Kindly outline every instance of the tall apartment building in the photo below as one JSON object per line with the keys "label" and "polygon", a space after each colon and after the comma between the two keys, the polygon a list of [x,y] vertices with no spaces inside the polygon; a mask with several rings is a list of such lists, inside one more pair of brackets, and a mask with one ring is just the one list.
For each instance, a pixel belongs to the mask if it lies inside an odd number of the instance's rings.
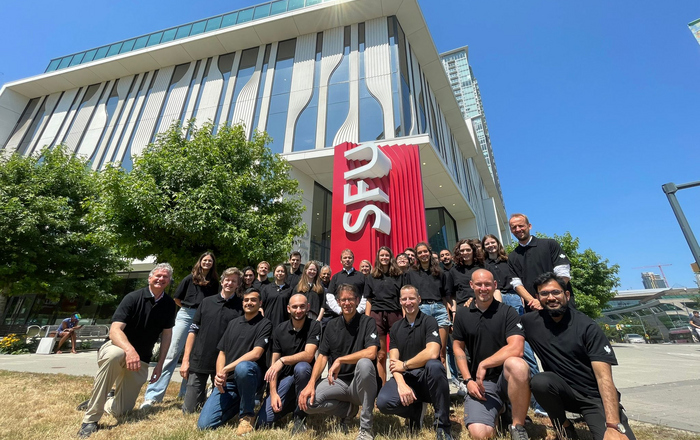
{"label": "tall apartment building", "polygon": [[502,194],[494,157],[479,86],[468,60],[468,45],[441,54],[440,57],[461,112],[474,140],[480,147],[500,196],[503,202]]}
{"label": "tall apartment building", "polygon": [[659,275],[652,272],[642,272],[641,275],[644,287],[646,289],[668,288],[669,287],[664,279]]}

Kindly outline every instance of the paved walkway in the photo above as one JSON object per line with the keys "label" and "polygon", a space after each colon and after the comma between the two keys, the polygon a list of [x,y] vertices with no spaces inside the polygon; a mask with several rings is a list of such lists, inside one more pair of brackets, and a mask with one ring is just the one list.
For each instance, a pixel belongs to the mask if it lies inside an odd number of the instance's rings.
{"label": "paved walkway", "polygon": [[[700,394],[700,344],[656,345],[628,344],[615,344],[614,348],[620,365],[613,368],[615,383],[622,395],[622,402],[630,419],[696,432],[700,432],[700,420],[697,409],[697,401]],[[96,370],[96,351],[74,354],[66,353],[59,355],[0,355],[0,369],[5,370],[45,373],[59,373],[75,375],[94,375]],[[174,381],[180,382],[179,370],[172,375]]]}

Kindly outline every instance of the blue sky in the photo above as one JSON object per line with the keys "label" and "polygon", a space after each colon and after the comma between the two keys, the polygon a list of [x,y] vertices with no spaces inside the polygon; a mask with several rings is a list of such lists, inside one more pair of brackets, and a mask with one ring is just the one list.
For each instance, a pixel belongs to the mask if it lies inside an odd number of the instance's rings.
{"label": "blue sky", "polygon": [[[441,52],[468,44],[471,63],[480,86],[507,211],[528,213],[535,231],[561,234],[568,231],[613,263],[620,264],[621,289],[642,288],[640,272],[659,268],[633,269],[641,265],[672,264],[663,268],[671,286],[695,286],[690,266],[692,256],[660,185],[669,182],[682,183],[700,180],[700,122],[696,110],[700,101],[700,48],[686,24],[700,17],[700,2],[679,0],[668,3],[645,0],[563,2],[551,0],[509,1],[419,0],[437,48]],[[172,0],[102,2],[66,0],[58,3],[41,0],[34,2],[0,2],[0,84],[43,73],[49,59],[258,3],[254,0],[191,2]],[[700,238],[700,187],[681,191],[677,195],[696,234]]]}

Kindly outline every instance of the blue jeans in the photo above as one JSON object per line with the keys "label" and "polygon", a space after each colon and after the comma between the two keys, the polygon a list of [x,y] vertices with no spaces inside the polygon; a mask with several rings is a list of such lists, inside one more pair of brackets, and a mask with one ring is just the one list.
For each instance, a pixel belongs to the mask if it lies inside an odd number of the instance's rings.
{"label": "blue jeans", "polygon": [[[189,331],[196,309],[182,307],[177,313],[175,325],[172,330],[172,337],[169,349],[165,360],[160,378],[154,383],[148,385],[145,393],[144,400],[149,400],[158,402],[162,401],[175,368],[183,351]],[[186,393],[186,381],[182,381],[178,397],[184,397]]]}
{"label": "blue jeans", "polygon": [[238,414],[242,417],[254,415],[256,395],[261,391],[264,384],[264,374],[256,362],[244,361],[238,364],[234,370],[233,377],[229,376],[229,380],[225,385],[225,392],[221,393],[216,386],[203,407],[198,420],[198,429],[203,430],[217,428]]}
{"label": "blue jeans", "polygon": [[268,426],[279,420],[294,410],[294,418],[298,418],[302,419],[306,417],[305,413],[298,408],[298,395],[307,385],[311,377],[312,369],[311,365],[306,362],[300,362],[295,365],[293,374],[289,376],[279,378],[277,386],[277,393],[280,397],[282,404],[282,408],[280,412],[274,412],[272,407],[270,394],[268,395],[258,413],[257,426]]}
{"label": "blue jeans", "polygon": [[451,379],[459,381],[461,378],[461,374],[456,364],[456,361],[454,357],[453,350],[453,342],[454,340],[451,333],[448,337],[446,351],[447,363],[450,371]]}
{"label": "blue jeans", "polygon": [[430,304],[420,304],[419,308],[423,314],[429,315],[435,318],[437,322],[439,327],[446,327],[451,324],[449,320],[448,314],[446,308],[442,302],[437,302]]}
{"label": "blue jeans", "polygon": [[[524,345],[524,353],[523,358],[528,364],[530,372],[530,376],[533,377],[540,372],[534,353],[529,343],[526,341]],[[524,306],[521,297],[516,293],[502,293],[503,303],[509,305],[515,309],[521,317],[524,313]],[[531,406],[536,409],[544,411],[540,405],[536,401],[533,393],[531,400]]]}

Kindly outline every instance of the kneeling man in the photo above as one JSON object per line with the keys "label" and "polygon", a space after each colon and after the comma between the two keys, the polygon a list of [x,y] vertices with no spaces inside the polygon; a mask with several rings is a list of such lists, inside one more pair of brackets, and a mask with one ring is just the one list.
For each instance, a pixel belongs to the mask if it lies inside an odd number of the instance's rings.
{"label": "kneeling man", "polygon": [[291,315],[291,319],[281,323],[273,331],[273,351],[271,365],[264,378],[269,384],[269,394],[259,411],[257,423],[259,427],[267,427],[294,410],[294,422],[293,435],[305,430],[304,422],[306,414],[297,407],[297,395],[308,385],[311,376],[314,357],[320,341],[321,329],[320,322],[307,318],[308,303],[305,294],[293,294],[289,300],[287,311]]}
{"label": "kneeling man", "polygon": [[526,338],[541,361],[544,372],[533,376],[531,383],[532,392],[537,400],[547,412],[557,432],[557,439],[579,439],[576,431],[566,416],[565,411],[582,414],[595,440],[635,439],[620,402],[620,394],[613,383],[611,366],[618,363],[608,340],[598,325],[586,315],[569,307],[570,293],[566,289],[566,280],[549,271],[541,275],[535,282],[538,298],[544,310],[524,314],[521,319],[526,333]]}
{"label": "kneeling man", "polygon": [[[322,338],[318,356],[309,383],[299,395],[299,408],[311,414],[326,413],[341,417],[344,429],[348,420],[356,415],[359,405],[363,406],[360,415],[360,430],[356,440],[372,440],[373,409],[378,387],[375,361],[379,345],[375,321],[371,317],[357,312],[357,307],[360,302],[360,294],[352,284],[340,284],[336,294],[336,299],[341,308],[342,314],[328,322]],[[330,359],[327,379],[316,384]]]}
{"label": "kneeling man", "polygon": [[234,319],[230,322],[218,346],[219,353],[216,365],[215,388],[203,407],[198,422],[198,429],[215,429],[239,413],[240,419],[236,433],[241,436],[252,431],[256,395],[262,391],[264,382],[264,372],[267,368],[265,354],[272,331],[272,323],[260,314],[261,298],[258,288],[252,287],[244,292],[243,301],[244,315]]}
{"label": "kneeling man", "polygon": [[[505,411],[509,401],[512,407],[512,423],[509,427],[511,439],[524,440],[529,439],[524,424],[530,399],[529,378],[529,367],[523,359],[524,335],[518,313],[511,307],[494,300],[493,295],[497,287],[490,270],[480,269],[472,274],[470,284],[475,294],[475,298],[471,306],[459,308],[454,323],[454,355],[468,391],[465,401],[465,423],[472,438],[479,440],[496,437],[496,420],[500,412]],[[470,353],[470,361],[468,366],[465,349]]]}
{"label": "kneeling man", "polygon": [[[98,429],[97,423],[105,411],[115,416],[120,416],[133,409],[141,388],[148,379],[148,369],[153,347],[159,336],[161,336],[160,356],[151,376],[150,384],[156,382],[161,375],[162,369],[171,340],[172,328],[175,324],[176,306],[174,300],[164,293],[171,280],[173,269],[168,263],[160,263],[150,273],[148,279],[148,287],[127,294],[121,302],[113,316],[109,334],[109,340],[102,345],[98,352],[98,369],[93,387],[91,398],[77,408],[87,408],[78,437],[87,438]],[[114,397],[107,396],[116,381]]]}
{"label": "kneeling man", "polygon": [[392,377],[380,391],[377,400],[377,406],[382,413],[399,415],[408,419],[409,431],[419,430],[423,403],[428,402],[433,404],[435,411],[435,422],[438,440],[452,440],[449,416],[450,399],[448,383],[445,368],[440,359],[441,342],[438,323],[434,317],[422,313],[419,308],[420,297],[416,288],[411,285],[404,285],[400,291],[400,303],[406,316],[390,328],[390,370]]}

